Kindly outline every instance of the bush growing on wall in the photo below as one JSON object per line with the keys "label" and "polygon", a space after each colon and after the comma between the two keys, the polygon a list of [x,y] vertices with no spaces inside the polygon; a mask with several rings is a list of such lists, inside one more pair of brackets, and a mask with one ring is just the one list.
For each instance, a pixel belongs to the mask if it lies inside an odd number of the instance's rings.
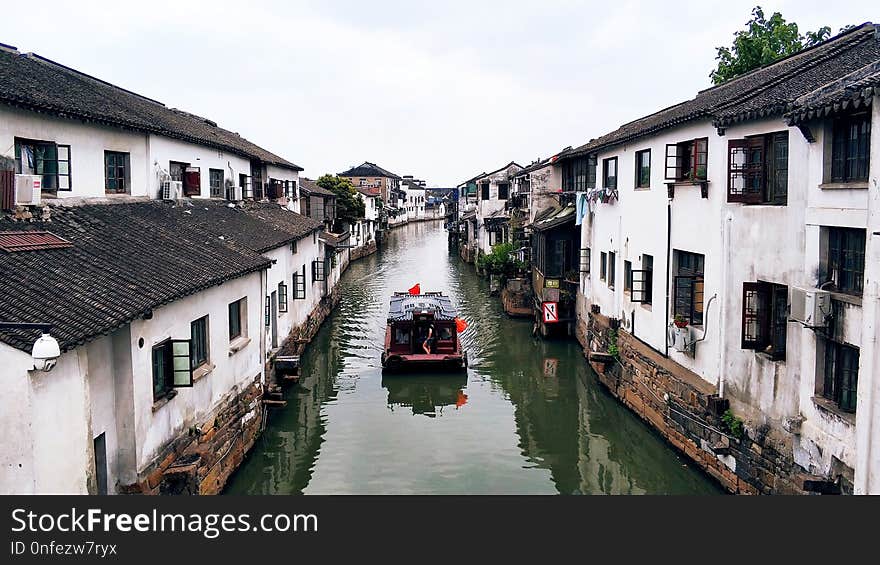
{"label": "bush growing on wall", "polygon": [[508,243],[493,245],[491,253],[478,256],[477,267],[481,270],[489,274],[500,275],[504,277],[510,277],[516,274],[517,271],[524,268],[524,264],[516,260],[513,254],[514,248],[513,244]]}

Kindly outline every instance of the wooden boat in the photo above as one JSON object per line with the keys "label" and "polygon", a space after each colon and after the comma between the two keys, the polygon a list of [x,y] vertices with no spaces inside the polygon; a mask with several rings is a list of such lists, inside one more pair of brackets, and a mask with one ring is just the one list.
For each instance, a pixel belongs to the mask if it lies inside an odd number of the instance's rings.
{"label": "wooden boat", "polygon": [[[467,368],[467,353],[462,349],[457,330],[457,314],[450,298],[439,292],[412,294],[405,292],[396,292],[391,298],[386,331],[384,351],[382,355],[383,370],[390,371],[429,369],[463,370]],[[428,352],[423,348],[430,328],[433,339],[428,345]]]}

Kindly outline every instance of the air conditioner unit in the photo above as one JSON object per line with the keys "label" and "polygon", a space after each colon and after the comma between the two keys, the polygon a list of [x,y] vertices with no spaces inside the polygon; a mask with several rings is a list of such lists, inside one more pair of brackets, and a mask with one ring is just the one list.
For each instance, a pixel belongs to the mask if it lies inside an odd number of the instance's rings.
{"label": "air conditioner unit", "polygon": [[832,314],[831,293],[827,291],[811,288],[802,288],[792,287],[789,294],[790,312],[790,318],[809,328],[822,328],[827,327]]}
{"label": "air conditioner unit", "polygon": [[19,174],[15,176],[15,205],[36,205],[41,203],[42,176],[38,175]]}
{"label": "air conditioner unit", "polygon": [[179,199],[182,195],[183,185],[182,181],[166,180],[162,182],[162,191],[161,198],[164,200],[174,200]]}

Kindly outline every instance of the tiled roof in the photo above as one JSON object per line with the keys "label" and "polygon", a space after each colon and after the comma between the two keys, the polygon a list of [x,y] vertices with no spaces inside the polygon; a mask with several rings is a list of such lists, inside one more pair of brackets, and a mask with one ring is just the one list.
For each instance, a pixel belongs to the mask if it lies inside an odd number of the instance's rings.
{"label": "tiled roof", "polygon": [[305,178],[300,178],[300,190],[311,194],[327,196],[336,197],[335,193],[329,190],[323,188],[316,184],[317,183],[313,180]]}
{"label": "tiled roof", "polygon": [[59,64],[38,55],[0,49],[0,103],[57,116],[149,133],[212,147],[277,166],[298,171],[302,168],[260,147],[232,132],[219,127],[211,120],[183,111],[167,107],[163,104]]}
{"label": "tiled roof", "polygon": [[791,123],[797,123],[818,117],[829,115],[842,110],[844,111],[870,104],[874,95],[880,92],[880,59],[856,71],[800,97],[795,101],[787,115]]}
{"label": "tiled roof", "polygon": [[527,174],[534,171],[539,170],[551,165],[551,158],[547,158],[539,161],[528,166],[517,172],[514,176],[519,176]]}
{"label": "tiled roof", "polygon": [[592,152],[602,148],[620,144],[694,120],[706,119],[721,127],[745,120],[784,115],[797,98],[813,91],[880,58],[880,37],[877,26],[867,23],[841,34],[827,41],[698,93],[695,98],[626,124],[616,130],[560,155],[564,159]]}
{"label": "tiled roof", "polygon": [[373,163],[365,162],[363,164],[352,168],[344,172],[339,174],[339,176],[348,177],[384,177],[394,179],[400,179],[401,177]]}
{"label": "tiled roof", "polygon": [[363,187],[357,186],[356,190],[365,196],[370,197],[376,197],[380,196],[381,192],[379,188],[371,187]]}
{"label": "tiled roof", "polygon": [[[168,214],[172,204],[158,202],[111,204],[51,207],[51,222],[15,222],[6,218],[0,219],[0,231],[49,231],[73,243],[69,248],[0,254],[0,286],[3,290],[0,306],[0,320],[11,322],[52,323],[51,333],[65,351],[115,330],[156,308],[186,296],[246,274],[268,268],[270,262],[255,252],[229,243],[205,232],[202,225],[183,221],[184,209]],[[0,330],[0,340],[28,353],[39,332],[23,330]]]}
{"label": "tiled roof", "polygon": [[530,226],[537,231],[545,231],[570,223],[574,224],[575,218],[575,209],[574,205],[569,205],[559,208],[550,208],[548,213],[540,214]]}

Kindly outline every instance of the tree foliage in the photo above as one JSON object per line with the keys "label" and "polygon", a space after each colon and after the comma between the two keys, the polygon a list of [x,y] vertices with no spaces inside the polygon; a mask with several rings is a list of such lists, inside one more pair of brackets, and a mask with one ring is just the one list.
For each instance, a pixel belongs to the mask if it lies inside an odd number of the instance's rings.
{"label": "tree foliage", "polygon": [[336,221],[352,224],[365,215],[365,204],[358,196],[355,188],[349,179],[328,174],[324,174],[316,182],[317,185],[336,194]]}
{"label": "tree foliage", "polygon": [[512,276],[519,270],[523,269],[524,265],[515,258],[514,253],[514,246],[510,243],[503,243],[492,247],[491,253],[479,256],[477,259],[477,267],[484,270],[489,273],[506,276]]}
{"label": "tree foliage", "polygon": [[786,21],[779,12],[775,12],[767,19],[761,6],[756,6],[752,11],[752,17],[746,24],[746,29],[735,32],[733,45],[729,47],[718,47],[716,58],[718,62],[717,68],[709,74],[714,84],[719,84],[754,69],[768,64],[830,38],[831,29],[826,25],[815,31],[808,31],[802,35],[796,23]]}

